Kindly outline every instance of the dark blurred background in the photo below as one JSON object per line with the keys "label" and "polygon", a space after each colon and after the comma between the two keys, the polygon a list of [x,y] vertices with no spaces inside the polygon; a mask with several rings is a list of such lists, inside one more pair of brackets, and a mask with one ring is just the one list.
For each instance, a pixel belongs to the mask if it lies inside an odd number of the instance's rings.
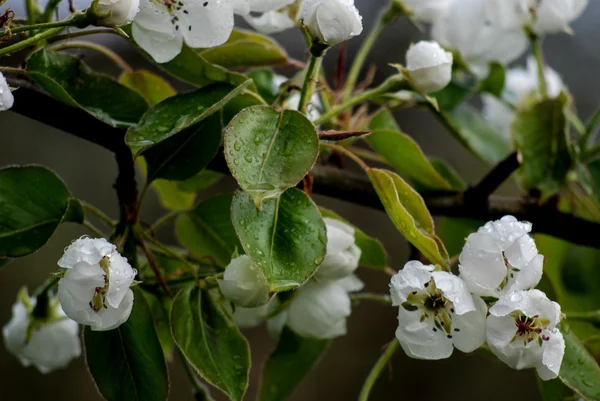
{"label": "dark blurred background", "polygon": [[[372,392],[372,401],[411,400],[478,401],[483,400],[538,400],[536,377],[534,371],[515,372],[496,360],[477,354],[464,355],[457,351],[450,359],[437,362],[426,362],[409,359],[399,352],[393,358],[392,369],[381,377]],[[112,154],[89,143],[11,112],[0,113],[0,165],[37,163],[49,166],[64,179],[75,196],[96,205],[114,218],[119,213],[112,185],[117,174]],[[396,323],[395,309],[374,304],[360,304],[354,310],[348,324],[348,335],[335,341],[322,361],[302,383],[291,399],[295,401],[324,400],[338,401],[355,400],[366,376],[380,354],[383,346],[394,338]],[[573,23],[574,36],[563,34],[548,37],[543,44],[548,63],[560,73],[574,97],[581,117],[586,119],[600,103],[600,80],[596,78],[600,65],[599,39],[600,2],[592,0],[583,16]],[[17,360],[0,347],[0,401],[44,400],[100,400],[82,357],[66,369],[44,376],[33,368],[23,368]],[[15,261],[0,274],[0,326],[9,320],[18,289],[24,284],[33,290],[54,270],[64,248],[75,238],[87,232],[74,225],[62,225],[47,245],[34,255]],[[415,138],[428,154],[448,161],[468,183],[482,176],[487,167],[468,153],[443,130],[426,111],[409,110],[398,112],[397,117],[402,129]],[[382,212],[315,195],[317,203],[335,210],[370,234],[377,236],[386,246],[394,268],[399,269],[408,258],[408,244]],[[376,80],[380,81],[393,71],[387,63],[403,63],[408,43],[421,39],[422,35],[405,20],[400,20],[385,32],[369,59],[377,68]],[[247,400],[255,399],[261,366],[276,344],[263,328],[246,331],[252,347],[253,369]],[[135,68],[149,68],[148,63],[124,40],[110,35],[93,38],[113,48]],[[171,391],[170,400],[192,400],[188,379],[175,359],[170,365]],[[293,58],[302,59],[306,56],[302,38],[297,30],[275,35]],[[356,0],[363,18],[365,30],[369,29],[386,0]],[[388,277],[376,272],[361,270],[358,275],[366,282],[368,291],[387,293]],[[84,60],[94,68],[115,75],[120,72],[102,57],[83,51]],[[151,222],[165,212],[153,194],[147,198],[142,220]],[[349,59],[355,54],[364,35],[348,42]],[[336,51],[330,51],[325,64],[329,74],[335,69]],[[21,2],[10,0],[4,5],[15,9],[18,19],[24,16]],[[217,191],[229,190],[235,186],[231,178],[223,181]],[[174,241],[172,230],[168,230],[164,240]],[[185,84],[171,80],[178,89],[186,90]],[[75,2],[78,8],[85,8],[87,4]],[[215,390],[216,399],[226,399]],[[512,191],[509,185],[504,191]]]}

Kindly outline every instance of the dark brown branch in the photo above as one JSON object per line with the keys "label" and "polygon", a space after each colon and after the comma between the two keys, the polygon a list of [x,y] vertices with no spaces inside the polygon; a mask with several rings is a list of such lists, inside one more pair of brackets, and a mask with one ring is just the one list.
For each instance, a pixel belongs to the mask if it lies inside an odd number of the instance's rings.
{"label": "dark brown branch", "polygon": [[474,200],[482,200],[484,201],[493,193],[519,168],[520,164],[517,152],[515,151],[502,161],[497,164],[480,182],[465,191],[465,197]]}
{"label": "dark brown branch", "polygon": [[[423,194],[426,203],[432,215],[467,218],[483,221],[497,219],[510,213],[520,220],[531,221],[535,232],[551,235],[577,244],[600,248],[600,236],[593,234],[600,232],[600,224],[579,218],[570,214],[563,213],[552,208],[538,205],[532,201],[491,196],[487,202],[471,202],[461,193],[449,193]],[[120,192],[120,200],[130,204],[136,193],[134,183],[132,186],[133,161],[128,150],[122,149],[125,145],[122,139],[125,131],[109,127],[97,120],[86,112],[68,107],[44,95],[28,93],[34,89],[23,88],[15,92],[15,106],[12,110],[97,144],[115,152],[118,160],[122,162],[129,181],[123,177],[117,186]],[[317,167],[312,170],[314,180],[313,189],[314,193],[339,199],[363,206],[379,209],[383,207],[369,180],[364,176],[351,173],[335,167]],[[210,169],[225,173],[230,173],[221,154],[209,165]],[[489,183],[479,185],[487,190],[496,186],[509,169],[507,168],[489,178]],[[114,135],[119,135],[120,141],[114,141]],[[127,187],[134,188],[130,193]],[[108,141],[107,136],[112,136]]]}

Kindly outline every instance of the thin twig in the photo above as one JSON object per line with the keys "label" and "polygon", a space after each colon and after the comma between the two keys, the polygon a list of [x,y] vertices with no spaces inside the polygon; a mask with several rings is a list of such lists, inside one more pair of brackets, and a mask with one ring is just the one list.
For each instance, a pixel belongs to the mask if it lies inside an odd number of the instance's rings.
{"label": "thin twig", "polygon": [[137,232],[135,232],[137,238],[139,246],[145,255],[154,274],[157,280],[161,287],[169,297],[174,297],[166,282],[151,252],[146,245],[143,237]]}

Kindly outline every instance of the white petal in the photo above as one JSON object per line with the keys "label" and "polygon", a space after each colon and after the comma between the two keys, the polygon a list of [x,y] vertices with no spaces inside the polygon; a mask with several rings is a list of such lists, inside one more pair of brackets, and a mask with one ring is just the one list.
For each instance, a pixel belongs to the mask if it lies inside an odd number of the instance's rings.
{"label": "white petal", "polygon": [[495,131],[503,135],[504,138],[509,139],[511,138],[511,126],[516,117],[515,112],[502,101],[496,98],[495,96],[484,93],[481,97],[483,107],[482,112],[485,119]]}
{"label": "white petal", "polygon": [[29,342],[23,351],[23,356],[28,359],[43,373],[47,373],[67,366],[71,360],[81,355],[81,347],[79,339],[79,325],[72,320],[65,318],[65,319],[56,321],[37,327],[32,336]]}
{"label": "white petal", "polygon": [[557,33],[569,30],[569,23],[579,17],[587,6],[589,0],[545,0],[540,2],[540,6],[537,10],[537,17],[534,25],[534,29],[538,34],[549,33]]}
{"label": "white petal", "polygon": [[270,11],[256,17],[250,15],[244,17],[247,23],[255,30],[264,34],[272,34],[296,27],[295,23],[287,14],[274,11]]}
{"label": "white petal", "polygon": [[[476,309],[462,315],[454,314],[452,320],[452,329],[453,343],[456,348],[464,352],[471,352],[479,348],[486,341],[486,323],[487,307],[484,301],[478,297],[473,298]],[[456,329],[461,331],[456,331]]]}
{"label": "white petal", "polygon": [[3,74],[0,72],[0,111],[5,111],[9,109],[13,106],[14,102],[14,97]]}
{"label": "white petal", "polygon": [[89,301],[86,303],[74,297],[70,291],[66,289],[66,287],[59,282],[59,285],[57,295],[64,313],[71,319],[83,325],[96,325],[100,320],[97,313],[93,311],[89,305]]}
{"label": "white petal", "polygon": [[323,218],[326,225],[327,235],[327,253],[336,253],[341,252],[352,246],[355,242],[355,229],[344,222],[330,218]]}
{"label": "white petal", "polygon": [[489,292],[493,293],[500,285],[505,278],[507,273],[507,269],[502,254],[503,249],[495,240],[493,236],[488,233],[482,232],[478,232],[469,235],[461,253],[459,257],[459,270],[461,275],[469,286],[469,288],[474,294],[484,296],[490,295]]}
{"label": "white petal", "polygon": [[85,304],[90,302],[95,292],[96,288],[101,288],[105,286],[105,272],[99,265],[89,265],[85,262],[81,262],[71,268],[66,270],[64,276],[59,282],[59,289],[62,288],[69,291],[77,300]]}
{"label": "white petal", "polygon": [[538,374],[542,380],[549,380],[557,377],[559,373],[565,351],[565,342],[562,334],[558,329],[554,329],[549,335],[550,339],[542,344],[542,351],[543,353],[541,363],[536,366]]}
{"label": "white petal", "polygon": [[3,328],[2,332],[3,334],[4,344],[9,352],[16,356],[20,355],[22,350],[25,346],[25,343],[27,328],[29,324],[29,314],[25,306],[22,303],[18,302],[12,306],[12,315],[11,319]]}
{"label": "white petal", "polygon": [[473,302],[473,299],[462,279],[450,273],[446,272],[435,271],[431,273],[437,288],[441,290],[445,298],[452,302],[456,315],[461,315],[475,310],[475,306]]}
{"label": "white petal", "polygon": [[93,331],[106,331],[114,329],[126,322],[129,317],[133,306],[134,296],[132,291],[128,290],[120,303],[118,308],[114,308],[110,305],[106,308],[101,309],[97,314],[99,318],[95,325],[90,325]]}
{"label": "white petal", "polygon": [[264,275],[258,267],[254,265],[251,258],[245,254],[240,257],[233,259],[227,267],[225,271],[223,280],[218,280],[219,287],[224,296],[237,305],[244,307],[256,307],[267,304],[269,297],[269,287]]}
{"label": "white petal", "polygon": [[414,14],[414,17],[419,20],[425,22],[432,22],[445,12],[446,8],[449,6],[450,2],[449,0],[403,0],[403,4],[407,6]]}
{"label": "white petal", "polygon": [[277,10],[293,3],[296,0],[248,0],[249,6],[252,11],[257,12],[261,12],[265,13],[270,11]]}
{"label": "white petal", "polygon": [[423,290],[425,286],[432,278],[431,273],[434,269],[434,265],[424,265],[418,261],[410,261],[405,264],[404,268],[392,277],[390,284],[390,291],[393,303],[394,306],[398,306],[407,300],[407,296],[412,292],[416,290]]}
{"label": "white petal", "polygon": [[420,321],[421,315],[421,311],[408,311],[403,308],[399,308],[398,321],[399,325],[396,331],[396,336],[402,347],[409,356],[419,359],[435,360],[447,358],[452,354],[453,350],[452,340],[447,337],[446,333],[442,330],[433,331],[433,325],[429,318],[422,322]]}
{"label": "white petal", "polygon": [[132,34],[136,43],[154,59],[157,63],[164,63],[170,61],[178,55],[181,51],[183,43],[183,38],[180,34],[176,34],[175,28],[171,23],[171,17],[165,8],[156,6],[149,0],[141,0],[140,9],[132,25]]}
{"label": "white petal", "polygon": [[139,10],[139,0],[99,0],[97,5],[99,13],[104,14],[110,13],[110,16],[102,20],[103,24],[115,26],[122,26],[131,23]]}
{"label": "white petal", "polygon": [[486,339],[489,345],[498,348],[502,348],[508,345],[513,339],[517,333],[517,329],[514,318],[510,316],[497,316],[491,315],[487,317],[486,326]]}
{"label": "white petal", "polygon": [[528,235],[523,235],[505,249],[504,254],[510,265],[519,269],[525,267],[538,253],[538,251],[534,240]]}
{"label": "white petal", "polygon": [[288,317],[288,311],[284,311],[274,316],[267,321],[267,327],[268,331],[272,338],[277,339],[279,338],[283,329],[286,324]]}
{"label": "white petal", "polygon": [[348,2],[337,0],[326,0],[318,7],[316,17],[318,26],[325,42],[331,45],[334,45],[349,39],[354,36],[359,35],[362,31],[362,22],[357,10],[353,5],[343,4]]}
{"label": "white petal", "polygon": [[358,267],[361,251],[355,244],[355,230],[350,226],[343,222],[328,218],[324,218],[327,229],[327,253],[316,274],[315,277],[319,279],[340,279],[354,272]]}
{"label": "white petal", "polygon": [[186,44],[193,48],[208,48],[217,46],[226,42],[230,36],[234,26],[234,14],[233,3],[228,0],[186,0],[184,7],[174,13],[180,20],[174,24],[179,25],[179,29],[185,40]]}
{"label": "white petal", "polygon": [[534,367],[538,364],[542,357],[542,348],[534,341],[526,345],[523,342],[517,341],[516,342],[512,342],[505,346],[500,348],[488,343],[491,351],[502,361],[512,368],[518,370],[530,368]]}
{"label": "white petal", "polygon": [[107,302],[113,307],[118,307],[121,301],[127,292],[134,280],[136,274],[135,270],[131,267],[126,258],[121,255],[116,251],[111,254],[109,262],[109,286],[106,298]]}
{"label": "white petal", "polygon": [[548,328],[553,329],[558,323],[560,319],[560,306],[555,302],[549,300],[543,292],[534,289],[534,290],[514,292],[500,298],[495,305],[490,308],[489,313],[495,316],[505,316],[515,311],[520,311],[530,318],[537,315],[550,321]]}
{"label": "white petal", "polygon": [[85,262],[90,265],[97,265],[103,257],[110,255],[117,247],[103,238],[94,239],[94,238],[83,237],[73,242],[71,245],[66,248],[64,254],[58,262],[58,266],[69,269],[81,262]]}
{"label": "white petal", "polygon": [[423,93],[431,93],[442,89],[450,83],[452,75],[452,68],[453,58],[452,53],[448,52],[441,48],[437,42],[429,41],[421,41],[410,47],[406,54],[407,63],[406,67],[413,85],[417,90]]}
{"label": "white petal", "polygon": [[518,271],[513,271],[513,278],[509,278],[506,286],[504,292],[508,293],[509,292],[534,288],[540,282],[543,272],[543,268],[544,256],[539,254],[533,258],[527,266],[523,267]]}
{"label": "white petal", "polygon": [[260,307],[252,308],[236,307],[233,316],[234,322],[241,328],[250,328],[255,327],[265,322],[266,318],[279,307],[280,303],[277,296],[273,296],[268,303]]}

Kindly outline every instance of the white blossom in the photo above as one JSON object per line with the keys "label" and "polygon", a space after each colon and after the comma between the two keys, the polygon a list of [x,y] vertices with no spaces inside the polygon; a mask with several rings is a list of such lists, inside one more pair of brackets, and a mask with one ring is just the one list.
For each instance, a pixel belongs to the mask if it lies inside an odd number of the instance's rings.
{"label": "white blossom", "polygon": [[[514,68],[506,71],[505,80],[505,84],[502,97],[511,104],[518,108],[530,101],[541,100],[541,95],[539,91],[539,79],[538,79],[536,62],[533,57],[528,57],[526,68]],[[483,116],[497,132],[502,133],[506,138],[510,138],[511,127],[516,115],[513,109],[494,96],[489,94],[482,94],[483,110]],[[557,97],[566,88],[561,78],[556,71],[546,65],[544,69],[544,73],[548,97],[553,98]]]}
{"label": "white blossom", "polygon": [[460,275],[464,280],[473,294],[484,296],[499,297],[509,292],[534,288],[541,279],[544,256],[539,254],[533,238],[529,234],[532,227],[531,223],[518,221],[512,216],[506,216],[499,220],[488,222],[475,233],[470,234],[459,257],[459,267]]}
{"label": "white blossom", "polygon": [[[320,97],[318,93],[314,93],[312,96],[309,104],[307,117],[308,117],[310,121],[315,121],[321,116],[322,104]],[[283,105],[287,109],[294,110],[298,109],[301,98],[300,93],[294,91],[290,96],[286,98]],[[274,74],[273,79],[273,83],[277,86],[281,88],[287,81],[288,83],[288,78],[282,75],[278,74]]]}
{"label": "white blossom", "polygon": [[487,319],[486,330],[486,338],[491,351],[500,359],[515,369],[536,368],[538,374],[542,380],[550,380],[558,376],[564,353],[565,344],[562,333],[556,327],[560,320],[561,314],[560,306],[555,302],[549,300],[544,293],[538,290],[529,290],[510,293],[501,298],[490,309],[490,315]]}
{"label": "white blossom", "polygon": [[285,13],[274,11],[270,11],[264,13],[259,16],[248,15],[244,17],[247,23],[254,29],[259,32],[266,34],[270,34],[280,32],[292,28],[296,26],[295,22]]}
{"label": "white blossom", "polygon": [[264,305],[257,307],[248,308],[236,306],[233,315],[234,321],[239,328],[252,328],[260,325],[266,321],[268,317],[274,313],[281,306],[278,298],[275,294],[269,301],[269,302]]}
{"label": "white blossom", "polygon": [[463,281],[458,277],[446,272],[434,271],[433,265],[425,266],[417,261],[410,261],[391,279],[390,290],[394,307],[399,305],[398,324],[396,336],[407,355],[414,358],[433,360],[448,358],[452,353],[454,347],[464,352],[471,352],[480,347],[485,341],[485,322],[487,307],[481,298],[471,295]]}
{"label": "white blossom", "polygon": [[535,16],[533,26],[534,31],[539,34],[549,33],[570,32],[569,24],[583,13],[588,4],[588,0],[530,0],[530,6],[535,7]]}
{"label": "white blossom", "polygon": [[63,277],[59,282],[58,297],[65,314],[70,318],[81,324],[90,326],[92,330],[101,331],[114,329],[126,321],[132,310],[134,296],[130,287],[137,272],[130,266],[126,259],[119,254],[115,246],[104,239],[93,239],[83,237],[73,242],[66,250],[62,258],[58,261],[58,265],[66,269]]}
{"label": "white blossom", "polygon": [[66,317],[56,298],[49,296],[49,305],[48,316],[41,318],[36,318],[31,314],[36,304],[36,298],[29,298],[25,291],[13,306],[11,320],[4,326],[2,331],[4,343],[8,351],[19,359],[24,366],[34,365],[41,373],[48,373],[54,370],[66,367],[71,360],[81,355],[81,347],[79,339],[79,325],[74,321]]}
{"label": "white blossom", "polygon": [[444,88],[450,83],[452,76],[452,68],[453,58],[452,53],[448,52],[441,48],[437,42],[431,41],[421,41],[416,44],[411,46],[406,54],[406,67],[413,85],[420,93],[430,93],[438,91]]}
{"label": "white blossom", "polygon": [[301,6],[297,17],[308,30],[314,40],[331,46],[340,43],[360,34],[362,31],[362,18],[354,4],[354,0],[304,0]]}
{"label": "white blossom", "polygon": [[319,267],[315,276],[318,280],[325,279],[340,279],[353,273],[358,267],[361,251],[355,243],[355,231],[353,227],[341,221],[330,218],[324,218],[327,231],[327,252],[323,261]]}
{"label": "white blossom", "polygon": [[265,277],[261,270],[253,263],[251,258],[245,254],[232,260],[225,270],[223,279],[218,281],[219,287],[224,296],[238,306],[249,308],[264,305],[269,301],[269,287]]}
{"label": "white blossom", "polygon": [[133,21],[140,8],[140,0],[98,0],[95,5],[99,14],[108,16],[102,19],[102,23],[109,26],[121,26],[129,24]]}
{"label": "white blossom", "polygon": [[0,72],[0,111],[5,111],[9,109],[13,106],[14,102],[14,98],[10,88],[3,74]]}
{"label": "white blossom", "polygon": [[413,14],[414,18],[421,21],[430,23],[434,21],[439,16],[443,13],[450,4],[451,0],[402,0],[402,2]]}
{"label": "white blossom", "polygon": [[477,73],[485,75],[489,63],[495,61],[506,64],[518,58],[528,47],[528,40],[523,30],[522,14],[519,5],[520,0],[451,0],[445,12],[436,19],[432,28],[432,37],[443,46],[458,52],[463,60]]}

